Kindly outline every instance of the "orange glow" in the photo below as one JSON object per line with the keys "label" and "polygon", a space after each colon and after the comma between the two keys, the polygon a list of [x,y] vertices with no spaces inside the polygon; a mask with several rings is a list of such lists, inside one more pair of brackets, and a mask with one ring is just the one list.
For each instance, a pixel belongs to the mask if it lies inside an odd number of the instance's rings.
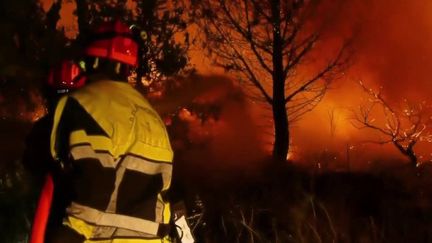
{"label": "orange glow", "polygon": [[[363,141],[377,135],[353,127],[350,121],[351,114],[350,109],[356,109],[362,102],[363,93],[355,83],[359,80],[363,80],[373,88],[382,86],[384,94],[391,102],[397,103],[406,98],[413,101],[424,100],[431,104],[430,94],[432,90],[430,71],[432,64],[432,2],[427,0],[410,1],[402,0],[387,1],[383,0],[357,0],[347,1],[339,0],[337,1],[327,1],[324,6],[316,16],[316,23],[324,23],[323,18],[326,24],[319,47],[324,51],[316,52],[317,56],[327,56],[342,39],[354,35],[352,46],[354,51],[352,64],[343,77],[335,82],[322,101],[313,111],[305,115],[303,119],[291,126],[292,144],[289,158],[298,158],[306,153],[309,155],[334,150],[339,153],[338,159],[356,156],[361,156],[365,167],[373,163],[370,154],[386,155],[400,158],[399,153],[391,145],[379,146],[361,143]],[[256,132],[262,134],[260,138],[266,151],[271,151],[273,131],[271,113],[268,106],[252,102],[249,109],[250,115],[257,125]],[[190,60],[200,73],[209,74],[222,74],[222,70],[211,65],[211,61],[205,56],[198,45],[190,53]],[[73,16],[74,4],[65,2],[61,11],[62,18],[58,27],[65,26],[69,37],[76,33],[76,17]],[[221,95],[217,89],[195,99],[199,103],[212,102]],[[431,145],[420,145],[421,153],[430,157]],[[182,111],[183,118],[193,122],[193,115],[187,111]],[[333,133],[329,119],[329,114],[333,111]],[[53,0],[43,0],[45,10]],[[314,68],[308,66],[304,71]],[[322,168],[323,162],[317,160]],[[219,129],[225,129],[221,124]]]}
{"label": "orange glow", "polygon": [[[387,100],[393,104],[400,104],[406,99],[416,102],[424,101],[431,103],[430,68],[432,64],[432,48],[430,44],[432,39],[432,20],[430,13],[432,6],[431,1],[423,1],[407,2],[400,0],[392,1],[390,5],[389,1],[362,1],[354,0],[339,5],[339,11],[332,11],[334,15],[329,32],[330,38],[337,38],[346,34],[347,30],[357,28],[357,34],[353,44],[355,51],[354,61],[344,78],[337,82],[334,89],[330,90],[321,104],[298,125],[298,134],[316,134],[324,144],[332,142],[325,133],[325,129],[318,129],[313,126],[318,120],[322,125],[326,117],[325,114],[328,107],[338,107],[342,117],[347,116],[347,108],[357,108],[364,100],[365,96],[355,83],[361,79],[369,86],[375,90],[382,86],[382,91]],[[373,132],[354,129],[348,119],[340,119],[337,124],[337,140],[342,145],[344,141],[356,144],[377,137]],[[400,156],[399,152],[391,146],[379,146],[367,144],[365,146],[370,147],[368,153],[388,154],[390,156]],[[418,153],[429,156],[432,146],[426,143],[418,146]],[[377,119],[382,119],[378,114]]]}

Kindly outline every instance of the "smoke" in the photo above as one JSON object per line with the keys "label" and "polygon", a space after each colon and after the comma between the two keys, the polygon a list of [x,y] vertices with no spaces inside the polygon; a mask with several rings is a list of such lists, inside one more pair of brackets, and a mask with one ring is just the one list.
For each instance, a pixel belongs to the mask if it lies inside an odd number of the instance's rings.
{"label": "smoke", "polygon": [[224,174],[228,171],[246,171],[258,168],[265,155],[261,132],[258,128],[257,122],[260,118],[256,116],[252,107],[252,103],[246,98],[240,87],[236,86],[231,79],[221,75],[201,75],[195,74],[185,78],[180,78],[173,82],[177,83],[176,87],[168,90],[162,99],[152,101],[155,108],[167,122],[172,144],[176,153],[176,160],[180,164],[179,168],[189,174],[196,172],[205,175],[213,174],[217,171]]}
{"label": "smoke", "polygon": [[[432,102],[429,94],[432,90],[430,70],[432,66],[432,18],[430,14],[432,7],[432,2],[425,0],[414,1],[396,0],[389,1],[383,0],[376,1],[370,0],[353,0],[351,1],[324,1],[323,7],[319,10],[315,21],[322,24],[325,28],[322,42],[320,47],[326,50],[334,49],[335,43],[347,38],[352,38],[351,46],[353,50],[352,65],[346,71],[344,77],[336,81],[323,100],[315,110],[308,114],[293,127],[293,144],[303,149],[300,153],[320,153],[326,150],[333,150],[338,152],[340,157],[346,157],[345,148],[352,145],[357,149],[364,148],[358,155],[366,164],[373,157],[384,155],[388,157],[398,156],[399,152],[390,145],[380,146],[362,143],[363,141],[378,139],[377,133],[356,129],[351,125],[352,109],[356,109],[368,99],[356,83],[361,79],[368,86],[377,90],[381,89],[384,96],[393,105],[397,106],[405,99],[415,102],[423,101]],[[334,111],[334,121],[335,131],[331,133],[329,111]],[[430,150],[430,146],[422,146],[423,154]]]}
{"label": "smoke", "polygon": [[[323,5],[318,10],[313,17],[313,27],[322,28],[322,41],[317,45],[316,58],[319,62],[333,56],[344,40],[350,39],[352,54],[351,64],[342,77],[334,82],[321,103],[311,112],[307,114],[299,121],[291,126],[292,138],[291,147],[294,160],[307,160],[306,156],[334,153],[337,161],[356,160],[351,167],[369,167],[376,160],[402,158],[398,151],[391,145],[378,145],[364,142],[380,139],[379,135],[371,131],[359,130],[352,125],[352,110],[356,109],[368,99],[357,83],[360,79],[368,86],[375,89],[381,89],[385,98],[395,105],[401,104],[405,98],[414,102],[425,100],[432,103],[428,95],[432,90],[429,71],[432,65],[432,18],[430,14],[432,7],[432,2],[425,0],[414,1],[398,0],[356,0],[346,1],[322,1]],[[203,61],[201,51],[192,56],[198,69],[207,72],[220,71]],[[333,113],[333,133],[330,123],[329,113]],[[305,67],[306,72],[314,68]],[[422,151],[430,151],[430,146]]]}
{"label": "smoke", "polygon": [[430,14],[432,7],[432,2],[425,0],[412,1],[398,0],[387,1],[383,0],[376,1],[370,0],[339,1],[339,4],[329,0],[325,8],[333,17],[328,25],[327,31],[328,39],[346,37],[347,34],[353,33],[353,46],[355,53],[353,66],[348,73],[351,78],[368,79],[364,81],[375,83],[382,86],[386,93],[393,98],[403,97],[416,99],[428,97],[428,93],[432,90],[430,83],[430,70],[432,66],[432,18]]}
{"label": "smoke", "polygon": [[[326,149],[333,149],[342,153],[348,144],[358,147],[362,146],[361,141],[372,138],[377,135],[353,127],[350,122],[350,109],[356,109],[365,99],[364,95],[356,83],[359,79],[372,88],[381,88],[386,98],[396,105],[405,98],[414,101],[420,101],[425,100],[430,103],[429,94],[432,90],[430,74],[432,63],[432,2],[428,0],[409,1],[405,0],[344,0],[326,1],[322,0],[322,6],[314,16],[315,26],[324,28],[323,38],[319,46],[321,54],[328,57],[344,39],[352,38],[351,47],[353,51],[352,64],[343,77],[335,82],[322,101],[313,111],[307,114],[298,122],[291,127],[292,135],[292,146],[297,154],[312,153],[320,153]],[[190,104],[195,94],[204,94],[215,87],[202,85],[190,89],[173,98],[171,103],[162,105],[161,110],[177,110],[176,104]],[[232,130],[246,118],[240,119],[242,113],[236,114],[239,108],[243,113],[242,103],[231,103],[227,102],[221,112],[225,120],[233,116],[230,125]],[[210,64],[209,60],[203,58],[202,51],[198,49],[191,53],[192,62],[198,70],[206,74],[222,71]],[[76,22],[72,14],[73,4],[65,4],[62,10],[62,18],[58,26],[64,26],[71,35],[76,32]],[[216,150],[223,147],[223,136],[212,140],[212,149],[196,151],[196,155],[202,153],[203,158],[211,152],[213,157],[223,154],[229,154],[230,148],[226,153]],[[377,154],[394,155],[399,153],[390,146],[378,147],[372,145],[367,147],[376,148],[377,152],[366,148],[367,153],[359,153],[359,156]],[[210,120],[206,123],[192,125],[196,131],[204,127],[210,132],[212,127],[218,131],[223,131],[222,122]],[[330,131],[328,113],[333,109],[335,116],[335,129],[332,135]],[[263,129],[256,129],[252,126],[248,131],[255,137],[249,141],[262,140],[257,134],[263,134]],[[237,131],[231,132],[227,127],[226,134],[236,134]],[[238,140],[234,139],[227,142],[226,147],[232,146],[229,142]],[[247,104],[248,109],[254,109],[252,105]],[[216,77],[207,77],[211,79]]]}
{"label": "smoke", "polygon": [[373,81],[379,83],[391,98],[399,98],[404,97],[412,99],[421,99],[426,98],[432,89],[430,77],[430,72],[432,65],[432,20],[429,13],[432,9],[432,2],[428,1],[408,1],[398,0],[396,1],[381,1],[376,4],[370,16],[366,16],[362,30],[356,43],[359,57],[357,70],[355,70],[360,76],[362,72],[372,73]]}

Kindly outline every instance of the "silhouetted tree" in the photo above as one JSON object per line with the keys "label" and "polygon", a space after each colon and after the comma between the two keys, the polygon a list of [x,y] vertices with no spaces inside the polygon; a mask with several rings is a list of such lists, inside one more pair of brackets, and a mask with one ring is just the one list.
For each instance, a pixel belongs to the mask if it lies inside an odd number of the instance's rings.
{"label": "silhouetted tree", "polygon": [[244,84],[251,84],[262,100],[271,106],[273,118],[275,136],[273,150],[273,157],[278,161],[286,161],[290,142],[289,126],[291,121],[298,119],[301,115],[310,110],[320,101],[334,76],[340,72],[346,62],[344,56],[344,46],[319,70],[308,76],[304,72],[304,78],[299,76],[299,69],[312,57],[311,53],[320,38],[321,34],[318,30],[310,31],[306,25],[311,12],[316,5],[317,1],[291,0],[287,1],[273,0],[260,1],[254,0],[235,0],[231,1],[219,0],[195,0],[191,5],[195,19],[205,37],[203,43],[216,64],[239,75],[240,80],[245,80]]}
{"label": "silhouetted tree", "polygon": [[329,121],[329,128],[330,134],[332,138],[335,136],[336,128],[337,117],[335,116],[336,114],[335,110],[337,109],[334,107],[332,107],[327,110],[327,113]]}
{"label": "silhouetted tree", "polygon": [[363,82],[359,83],[365,93],[369,95],[368,103],[361,105],[358,110],[352,110],[354,115],[352,124],[359,129],[368,129],[376,131],[382,138],[370,141],[379,144],[392,144],[397,148],[400,153],[408,158],[413,166],[419,166],[421,162],[415,152],[415,147],[420,141],[432,142],[432,120],[430,116],[430,111],[425,103],[411,104],[405,99],[402,108],[398,109],[384,98],[380,90],[376,91],[365,86]]}

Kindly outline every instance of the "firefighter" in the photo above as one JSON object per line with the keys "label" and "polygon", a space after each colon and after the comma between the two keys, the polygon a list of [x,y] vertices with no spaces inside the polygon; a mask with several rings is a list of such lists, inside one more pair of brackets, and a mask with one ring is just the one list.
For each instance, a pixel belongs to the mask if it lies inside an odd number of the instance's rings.
{"label": "firefighter", "polygon": [[49,142],[54,109],[60,97],[71,91],[78,89],[84,85],[86,81],[86,77],[84,72],[80,66],[71,60],[64,60],[52,68],[49,72],[47,80],[43,86],[43,95],[46,101],[47,113],[45,116],[35,122],[32,129],[27,138],[27,145],[23,160],[24,164],[35,177],[39,178],[43,178],[51,165],[50,160],[52,160],[50,153],[50,147]]}
{"label": "firefighter", "polygon": [[[50,230],[55,225],[61,224],[64,209],[68,202],[68,197],[65,181],[65,169],[60,167],[54,163],[50,154],[50,135],[53,119],[53,108],[61,96],[70,91],[80,88],[85,84],[86,78],[84,72],[74,61],[68,60],[64,60],[50,70],[47,81],[44,86],[44,95],[47,102],[48,114],[35,122],[31,131],[27,137],[27,144],[23,160],[24,165],[33,177],[33,187],[37,189],[39,200],[33,221],[32,230],[29,243],[44,243],[45,232]],[[56,189],[54,193],[54,186]]]}
{"label": "firefighter", "polygon": [[52,158],[64,167],[72,168],[72,200],[66,211],[62,226],[51,235],[47,242],[110,242],[114,243],[133,242],[171,242],[169,225],[171,216],[169,203],[165,196],[171,184],[173,154],[164,123],[145,98],[128,83],[127,79],[132,69],[138,65],[138,46],[133,37],[129,27],[118,21],[104,23],[97,29],[85,48],[86,63],[85,68],[88,79],[84,87],[61,98],[56,107],[50,141]]}

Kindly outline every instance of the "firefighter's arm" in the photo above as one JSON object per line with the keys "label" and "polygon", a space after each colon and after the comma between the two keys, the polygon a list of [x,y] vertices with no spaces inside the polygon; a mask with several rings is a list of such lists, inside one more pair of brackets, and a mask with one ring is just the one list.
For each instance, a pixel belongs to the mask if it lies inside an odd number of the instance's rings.
{"label": "firefighter's arm", "polygon": [[73,109],[71,108],[70,101],[71,97],[65,96],[60,99],[58,103],[54,114],[53,123],[50,140],[50,149],[51,155],[57,165],[61,167],[60,171],[66,172],[70,169],[69,158],[69,137],[71,130],[71,122],[73,114]]}

